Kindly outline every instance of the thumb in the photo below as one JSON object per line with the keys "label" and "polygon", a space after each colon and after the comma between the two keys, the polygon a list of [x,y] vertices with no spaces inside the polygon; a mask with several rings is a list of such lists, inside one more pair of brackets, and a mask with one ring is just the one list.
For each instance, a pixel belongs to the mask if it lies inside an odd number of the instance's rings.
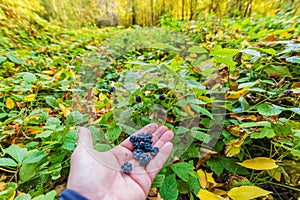
{"label": "thumb", "polygon": [[77,147],[92,149],[94,148],[93,146],[93,142],[92,135],[90,130],[84,127],[80,127],[78,131],[78,142]]}

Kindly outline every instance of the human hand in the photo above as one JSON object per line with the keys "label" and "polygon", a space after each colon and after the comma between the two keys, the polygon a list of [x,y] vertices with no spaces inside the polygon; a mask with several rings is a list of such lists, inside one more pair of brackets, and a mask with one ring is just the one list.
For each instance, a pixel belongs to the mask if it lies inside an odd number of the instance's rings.
{"label": "human hand", "polygon": [[[173,137],[173,132],[169,131],[167,127],[163,126],[159,127],[157,124],[151,123],[133,134],[136,135],[142,132],[147,133],[149,132],[153,134],[153,146],[159,147],[159,152],[150,162],[145,168],[139,165],[138,161],[133,159],[133,147],[128,138],[119,145],[106,152],[99,152],[94,149],[91,132],[86,128],[79,128],[78,144],[72,155],[71,160],[70,174],[68,179],[67,188],[75,191],[81,194],[91,200],[102,200],[106,199],[111,200],[129,199],[134,200],[142,200],[146,199],[152,183],[157,174],[163,166],[169,156],[173,146],[171,142],[170,142]],[[129,162],[132,163],[133,170],[128,174],[124,174],[121,169],[121,165],[125,162]]]}

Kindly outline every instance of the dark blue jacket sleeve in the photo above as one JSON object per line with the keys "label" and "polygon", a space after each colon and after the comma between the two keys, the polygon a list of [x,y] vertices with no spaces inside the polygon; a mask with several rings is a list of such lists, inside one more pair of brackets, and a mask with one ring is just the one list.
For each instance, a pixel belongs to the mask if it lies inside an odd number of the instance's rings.
{"label": "dark blue jacket sleeve", "polygon": [[88,200],[87,198],[76,192],[73,190],[67,189],[63,191],[60,196],[59,200]]}

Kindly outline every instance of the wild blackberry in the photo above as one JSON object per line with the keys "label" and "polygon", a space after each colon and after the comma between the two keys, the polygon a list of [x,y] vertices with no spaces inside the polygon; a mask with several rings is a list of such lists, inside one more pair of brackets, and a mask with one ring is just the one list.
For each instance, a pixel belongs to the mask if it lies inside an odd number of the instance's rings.
{"label": "wild blackberry", "polygon": [[139,160],[138,160],[140,165],[145,167],[146,166],[148,165],[151,159],[149,155],[147,153],[143,153],[139,156]]}
{"label": "wild blackberry", "polygon": [[150,153],[154,158],[156,156],[159,151],[159,148],[157,147],[153,147],[150,152]]}
{"label": "wild blackberry", "polygon": [[292,91],[288,89],[289,90],[285,90],[284,94],[286,95],[290,95],[294,92]]}
{"label": "wild blackberry", "polygon": [[111,87],[109,90],[109,93],[113,93],[115,91],[115,87]]}
{"label": "wild blackberry", "polygon": [[136,96],[136,102],[140,103],[142,100],[140,96]]}
{"label": "wild blackberry", "polygon": [[133,135],[131,137],[130,135],[129,141],[133,143],[137,141],[137,137]]}
{"label": "wild blackberry", "polygon": [[160,101],[161,100],[165,100],[165,98],[164,94],[163,94],[159,96]]}
{"label": "wild blackberry", "polygon": [[145,135],[146,139],[147,139],[151,140],[153,136],[151,133],[146,133]]}
{"label": "wild blackberry", "polygon": [[141,149],[142,148],[140,142],[137,141],[133,143],[134,150],[135,149]]}
{"label": "wild blackberry", "polygon": [[132,170],[132,164],[128,162],[126,162],[122,164],[121,167],[122,171],[126,174],[129,174]]}
{"label": "wild blackberry", "polygon": [[135,149],[133,153],[133,156],[135,160],[139,160],[140,155],[144,152],[140,149]]}
{"label": "wild blackberry", "polygon": [[152,148],[152,144],[147,142],[143,142],[142,144],[141,142],[141,148],[146,152],[150,152]]}

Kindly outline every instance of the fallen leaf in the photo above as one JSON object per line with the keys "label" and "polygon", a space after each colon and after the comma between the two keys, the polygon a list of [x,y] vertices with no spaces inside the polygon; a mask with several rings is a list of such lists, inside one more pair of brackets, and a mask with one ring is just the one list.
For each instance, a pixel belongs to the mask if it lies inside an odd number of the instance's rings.
{"label": "fallen leaf", "polygon": [[197,195],[198,198],[200,198],[200,200],[223,200],[225,199],[220,196],[206,190],[202,189],[201,188]]}
{"label": "fallen leaf", "polygon": [[29,94],[31,95],[26,95],[23,100],[27,102],[33,101],[36,97],[36,94]]}
{"label": "fallen leaf", "polygon": [[214,188],[213,193],[219,196],[227,195],[227,192],[223,190],[219,189],[215,189]]}
{"label": "fallen leaf", "polygon": [[67,117],[69,113],[70,113],[72,108],[70,107],[65,107],[63,104],[59,103],[59,107],[63,113],[64,117]]}
{"label": "fallen leaf", "polygon": [[228,193],[228,195],[231,199],[236,200],[247,200],[254,199],[260,197],[265,196],[271,193],[273,193],[272,192],[264,190],[256,186],[239,186],[241,187],[236,187],[231,189]]}
{"label": "fallen leaf", "polygon": [[15,107],[15,105],[14,101],[10,98],[8,97],[6,100],[6,108],[11,109]]}
{"label": "fallen leaf", "polygon": [[201,187],[202,188],[206,188],[207,184],[207,179],[205,173],[202,169],[198,170],[197,171],[197,175],[198,173],[199,179],[198,180]]}
{"label": "fallen leaf", "polygon": [[230,117],[233,118],[234,118],[240,121],[248,120],[255,121],[259,121],[258,119],[260,118],[254,115],[245,115],[239,116],[235,113],[230,113]]}
{"label": "fallen leaf", "polygon": [[246,134],[241,138],[235,139],[230,141],[226,144],[225,153],[226,156],[228,157],[232,157],[240,153],[241,147],[244,141],[247,136]]}
{"label": "fallen leaf", "polygon": [[16,191],[12,192],[14,193],[6,200],[13,200],[16,194]]}
{"label": "fallen leaf", "polygon": [[225,128],[229,131],[228,132],[232,134],[232,135],[239,136],[245,135],[245,130],[243,129],[238,125],[230,125]]}
{"label": "fallen leaf", "polygon": [[0,192],[1,192],[6,188],[7,184],[8,183],[2,182],[0,182]]}
{"label": "fallen leaf", "polygon": [[280,182],[281,178],[281,171],[280,171],[276,169],[271,169],[273,170],[267,170],[267,173],[273,178],[277,181]]}
{"label": "fallen leaf", "polygon": [[243,90],[236,91],[230,94],[225,98],[230,99],[237,99],[241,97],[242,96],[244,96],[249,93],[249,90],[245,89],[241,89]]}
{"label": "fallen leaf", "polygon": [[257,158],[246,160],[245,160],[241,163],[236,163],[238,164],[245,167],[250,169],[261,170],[269,170],[277,168],[279,166],[275,163],[276,161],[270,158],[264,157],[257,157]]}

